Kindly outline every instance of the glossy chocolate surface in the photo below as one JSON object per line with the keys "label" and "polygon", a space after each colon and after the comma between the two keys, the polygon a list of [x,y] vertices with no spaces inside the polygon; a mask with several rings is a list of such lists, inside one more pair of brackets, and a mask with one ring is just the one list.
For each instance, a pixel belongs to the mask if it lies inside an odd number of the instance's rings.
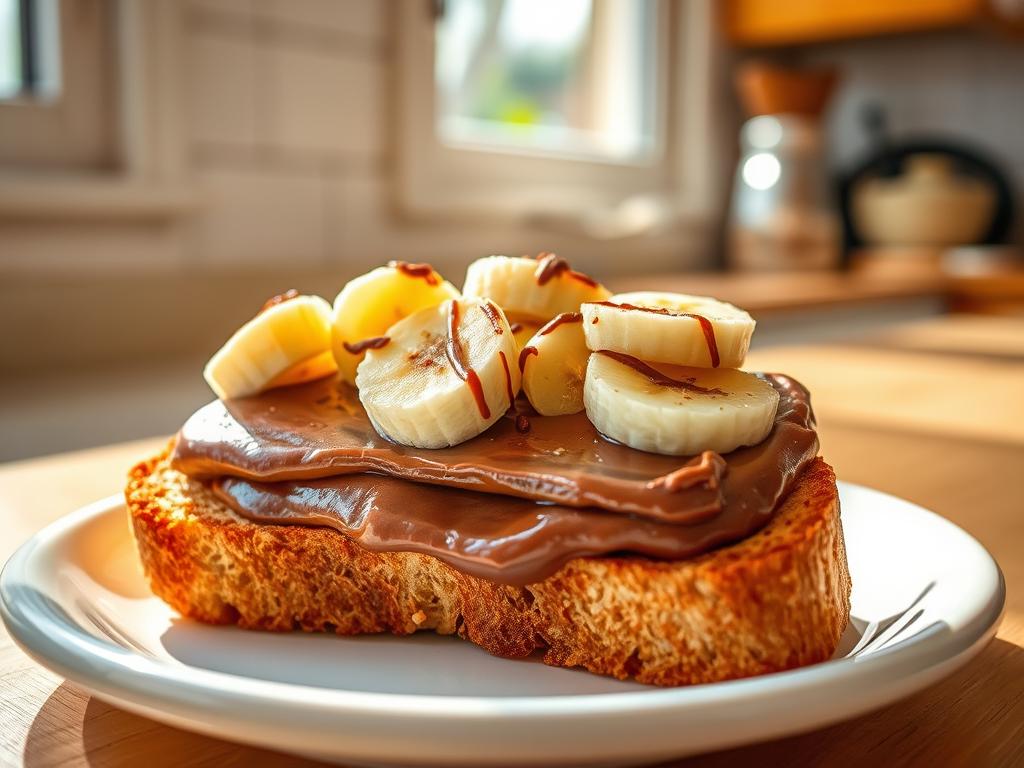
{"label": "glossy chocolate surface", "polygon": [[[464,481],[452,483],[463,490],[367,473],[338,475],[316,479],[266,482],[222,475],[213,482],[216,493],[241,515],[261,523],[330,526],[373,551],[410,551],[432,555],[467,573],[501,583],[523,585],[541,581],[574,557],[629,553],[668,559],[688,558],[750,536],[767,523],[805,465],[817,454],[817,439],[806,390],[786,376],[767,377],[780,392],[781,400],[775,428],[763,443],[722,456],[708,452],[689,461],[639,452],[604,441],[583,450],[576,444],[577,455],[588,457],[578,472],[605,472],[624,483],[637,483],[644,476],[665,495],[688,500],[692,510],[705,509],[704,513],[689,515],[684,523],[659,521],[633,515],[539,503],[511,496],[467,490]],[[549,445],[552,430],[569,436],[568,426],[579,428],[586,418],[533,416],[531,428],[547,434],[534,448]],[[493,438],[512,456],[530,447],[530,443],[513,443],[514,425],[505,418]],[[721,508],[708,514],[703,503],[708,493],[721,494]],[[300,455],[284,449],[274,455],[275,464]],[[296,414],[284,417],[274,404],[275,419],[290,421]],[[231,430],[244,429],[233,415]],[[629,466],[613,463],[629,456]],[[189,450],[194,468],[196,445]],[[249,442],[256,458],[261,449]],[[294,436],[292,428],[278,428]]]}
{"label": "glossy chocolate surface", "polygon": [[808,394],[802,386],[787,377],[774,375],[766,377],[782,395],[774,428],[763,443],[731,452],[714,482],[695,483],[680,489],[658,480],[682,468],[691,457],[673,457],[637,451],[602,437],[583,413],[553,417],[532,416],[528,433],[517,431],[514,415],[502,419],[480,436],[452,448],[425,450],[397,445],[377,435],[351,387],[333,379],[268,391],[258,396],[208,404],[183,425],[172,459],[176,468],[200,480],[229,476],[261,481],[304,480],[367,472],[413,481],[576,507],[594,507],[608,512],[634,515],[673,523],[692,524],[716,517],[726,506],[763,505],[768,498],[773,505],[788,478],[816,454],[817,440]]}

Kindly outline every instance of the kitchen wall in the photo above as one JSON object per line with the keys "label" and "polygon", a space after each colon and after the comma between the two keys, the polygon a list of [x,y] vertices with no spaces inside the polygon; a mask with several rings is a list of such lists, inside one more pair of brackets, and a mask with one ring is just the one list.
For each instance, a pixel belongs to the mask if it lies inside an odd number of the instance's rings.
{"label": "kitchen wall", "polygon": [[192,199],[190,211],[159,220],[123,216],[117,211],[68,218],[43,210],[0,220],[0,461],[170,432],[211,395],[201,376],[203,362],[269,296],[291,287],[332,298],[348,278],[392,258],[430,261],[458,283],[465,265],[480,255],[554,250],[571,258],[575,265],[606,278],[618,272],[678,270],[708,264],[711,254],[694,249],[692,238],[658,246],[628,241],[602,242],[521,222],[412,222],[394,205],[396,164],[389,131],[397,116],[393,97],[395,0],[181,0],[181,43],[175,72],[180,82],[185,187]]}
{"label": "kitchen wall", "polygon": [[1018,217],[1015,241],[1024,244],[1024,51],[1022,43],[991,30],[901,36],[836,43],[807,49],[800,57],[808,64],[835,64],[842,72],[843,84],[828,113],[828,132],[833,164],[840,168],[856,161],[866,148],[860,116],[863,105],[872,101],[881,105],[888,116],[890,133],[894,139],[924,134],[969,142],[986,151],[1010,177],[1017,196]]}
{"label": "kitchen wall", "polygon": [[[79,220],[21,217],[0,222],[0,460],[172,431],[209,393],[201,377],[202,361],[269,295],[289,287],[332,297],[347,278],[390,258],[429,260],[458,280],[463,266],[478,255],[556,250],[603,277],[626,271],[680,270],[708,264],[712,255],[690,249],[686,238],[660,251],[629,242],[604,243],[523,223],[411,222],[394,205],[395,159],[388,130],[397,117],[392,96],[395,0],[182,0],[180,67],[186,180],[195,197],[191,213],[161,221],[102,216]],[[852,117],[863,100],[877,97],[889,111],[893,134],[936,128],[977,140],[1014,173],[1020,198],[1024,200],[1024,97],[1024,47],[983,33],[963,32],[842,43],[803,50],[797,56],[813,62],[836,62],[846,70],[846,83],[831,110],[830,122],[837,163],[851,160],[861,148],[859,128]],[[731,145],[738,119],[719,132]]]}
{"label": "kitchen wall", "polygon": [[164,223],[100,217],[80,222],[49,219],[0,220],[0,303],[3,318],[23,331],[5,342],[0,371],[35,372],[144,361],[157,351],[162,359],[180,354],[205,358],[267,296],[292,286],[332,298],[347,278],[392,258],[429,261],[459,283],[464,266],[479,255],[555,250],[573,259],[574,264],[604,276],[628,270],[674,270],[708,263],[711,254],[694,253],[685,237],[670,245],[596,241],[577,234],[543,230],[523,222],[413,222],[403,217],[394,204],[395,159],[389,135],[397,113],[393,101],[395,0],[192,0],[180,3],[183,38],[179,54],[187,184],[195,193],[194,212]]}

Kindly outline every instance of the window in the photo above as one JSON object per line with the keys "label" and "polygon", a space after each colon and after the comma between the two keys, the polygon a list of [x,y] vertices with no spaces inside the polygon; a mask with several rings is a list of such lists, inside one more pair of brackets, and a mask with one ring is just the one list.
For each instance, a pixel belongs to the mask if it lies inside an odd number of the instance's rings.
{"label": "window", "polygon": [[600,212],[630,210],[651,223],[704,216],[720,202],[713,125],[716,110],[712,4],[709,0],[400,0],[398,119],[399,200],[410,215],[529,217],[532,221],[569,222],[611,218]]}
{"label": "window", "polygon": [[29,99],[43,100],[55,98],[59,90],[60,51],[57,7],[55,0],[0,0],[0,100]]}
{"label": "window", "polygon": [[111,167],[115,162],[115,129],[111,116],[114,91],[110,76],[115,20],[110,3],[95,0],[0,0],[0,22],[4,39],[12,43],[2,62],[0,105],[0,163],[5,169],[24,170],[80,169]]}
{"label": "window", "polygon": [[0,219],[23,220],[27,218],[90,219],[130,218],[156,220],[179,215],[193,206],[193,195],[185,180],[177,77],[181,66],[180,26],[183,7],[175,0],[0,0]]}
{"label": "window", "polygon": [[20,94],[23,90],[26,83],[22,58],[23,49],[20,4],[14,0],[0,0],[0,99],[9,99]]}
{"label": "window", "polygon": [[566,156],[590,157],[625,162],[648,159],[656,153],[656,4],[650,0],[605,1],[583,0],[506,0],[502,2],[447,0],[437,24],[435,70],[439,110],[436,128],[442,140],[451,145]]}

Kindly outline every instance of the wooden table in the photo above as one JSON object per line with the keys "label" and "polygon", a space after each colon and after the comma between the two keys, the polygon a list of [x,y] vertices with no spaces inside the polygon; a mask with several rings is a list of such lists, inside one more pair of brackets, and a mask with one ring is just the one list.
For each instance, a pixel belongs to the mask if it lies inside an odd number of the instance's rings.
{"label": "wooden table", "polygon": [[[903,496],[943,514],[976,536],[1002,564],[1008,586],[1007,613],[997,637],[968,667],[930,689],[873,714],[801,736],[683,761],[680,765],[708,766],[757,764],[846,765],[909,763],[925,765],[1024,765],[1024,335],[1024,320],[953,316],[902,327],[841,346],[770,348],[750,357],[750,368],[787,371],[810,386],[821,425],[823,454],[837,469],[839,477]],[[183,732],[110,707],[35,665],[0,631],[0,764],[95,766],[248,765],[301,765],[307,761]],[[117,491],[132,460],[160,444],[152,440],[0,466],[0,561],[36,529],[81,504]]]}

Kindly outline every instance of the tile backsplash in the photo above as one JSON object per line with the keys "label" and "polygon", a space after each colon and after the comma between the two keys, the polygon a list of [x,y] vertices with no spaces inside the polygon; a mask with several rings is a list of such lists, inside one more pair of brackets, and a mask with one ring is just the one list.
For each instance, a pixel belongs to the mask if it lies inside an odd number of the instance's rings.
{"label": "tile backsplash", "polygon": [[892,137],[928,136],[966,142],[986,152],[1008,176],[1017,196],[1016,243],[1024,242],[1024,96],[1024,48],[1019,39],[1007,39],[994,32],[981,30],[893,37],[837,43],[810,48],[801,57],[805,63],[835,65],[842,71],[843,83],[829,110],[827,129],[833,166],[844,167],[856,161],[867,148],[860,115],[865,104],[874,103],[884,108]]}
{"label": "tile backsplash", "polygon": [[[419,221],[404,216],[395,205],[395,166],[390,127],[394,118],[395,0],[184,0],[178,4],[181,33],[179,78],[187,184],[195,193],[195,210],[167,222],[109,219],[92,221],[49,219],[0,221],[0,303],[6,317],[27,331],[6,341],[0,371],[99,365],[140,359],[156,347],[169,354],[206,352],[269,294],[293,286],[332,298],[347,279],[392,258],[431,262],[458,283],[465,264],[480,255],[554,250],[572,257],[575,265],[604,276],[631,269],[672,270],[706,263],[708,257],[685,238],[641,249],[628,243],[595,241],[579,233],[538,228],[527,221]],[[72,322],[75,344],[55,344],[45,335]],[[181,308],[201,303],[204,320],[182,315]],[[125,320],[142,305],[150,313],[126,326]],[[618,258],[625,247],[631,258]]]}
{"label": "tile backsplash", "polygon": [[[52,219],[0,220],[0,301],[7,323],[25,330],[5,340],[0,372],[90,366],[144,359],[155,347],[165,354],[206,353],[268,294],[292,286],[331,297],[349,277],[391,258],[430,261],[457,281],[465,264],[479,255],[554,250],[572,257],[577,266],[607,277],[627,271],[670,271],[709,265],[712,256],[696,238],[680,236],[655,247],[591,239],[578,232],[544,229],[528,221],[422,221],[405,217],[394,204],[396,164],[390,135],[395,116],[395,0],[184,0],[178,4],[182,34],[179,70],[187,179],[197,198],[194,212],[168,221],[101,219],[74,222]],[[866,100],[876,100],[888,111],[894,136],[925,130],[976,141],[1006,168],[1024,199],[1024,46],[980,32],[958,32],[840,43],[804,49],[796,55],[809,62],[834,62],[845,70],[845,82],[829,114],[835,164],[849,163],[864,148],[857,113]],[[732,147],[739,120],[724,120],[719,134]],[[182,307],[201,307],[201,312],[182,313]],[[733,157],[721,174],[731,176]]]}

